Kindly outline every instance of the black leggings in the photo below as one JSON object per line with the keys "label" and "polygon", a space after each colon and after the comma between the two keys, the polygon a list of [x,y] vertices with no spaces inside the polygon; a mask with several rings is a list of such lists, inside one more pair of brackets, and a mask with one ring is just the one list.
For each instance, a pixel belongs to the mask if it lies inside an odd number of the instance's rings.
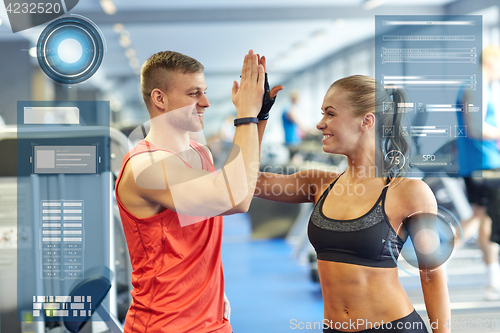
{"label": "black leggings", "polygon": [[[356,333],[428,333],[426,326],[424,322],[415,310],[408,315],[404,317],[388,323],[372,328],[360,331],[356,331]],[[345,332],[337,330],[333,328],[324,328],[322,333],[332,333],[336,332],[345,333]]]}

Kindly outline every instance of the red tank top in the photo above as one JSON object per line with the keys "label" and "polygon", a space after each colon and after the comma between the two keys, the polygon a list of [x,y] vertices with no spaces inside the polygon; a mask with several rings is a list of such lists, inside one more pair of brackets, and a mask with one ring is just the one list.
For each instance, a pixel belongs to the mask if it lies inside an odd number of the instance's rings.
{"label": "red tank top", "polygon": [[[139,218],[130,213],[122,204],[118,196],[118,188],[124,167],[133,155],[161,150],[143,140],[126,155],[117,181],[115,191],[132,265],[132,301],[125,320],[125,333],[154,333],[158,332],[173,333],[191,332],[202,333],[228,333],[232,332],[231,325],[223,316],[224,281],[221,255],[222,233],[222,217],[218,216],[196,223],[181,227],[176,213],[168,209],[148,218]],[[190,145],[200,155],[204,170],[215,172],[214,168],[206,149],[192,140]],[[187,162],[183,161],[186,167],[192,168]]]}

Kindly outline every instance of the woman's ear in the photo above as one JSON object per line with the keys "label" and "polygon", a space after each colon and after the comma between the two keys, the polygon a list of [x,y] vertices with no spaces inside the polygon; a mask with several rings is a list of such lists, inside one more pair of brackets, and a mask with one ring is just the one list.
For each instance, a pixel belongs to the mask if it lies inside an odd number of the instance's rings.
{"label": "woman's ear", "polygon": [[367,113],[367,114],[363,116],[363,120],[361,126],[362,131],[367,131],[371,129],[374,126],[375,122],[375,115],[372,113]]}
{"label": "woman's ear", "polygon": [[166,94],[162,91],[157,88],[152,91],[150,95],[151,101],[154,106],[161,111],[165,111],[167,109],[167,105],[168,101]]}

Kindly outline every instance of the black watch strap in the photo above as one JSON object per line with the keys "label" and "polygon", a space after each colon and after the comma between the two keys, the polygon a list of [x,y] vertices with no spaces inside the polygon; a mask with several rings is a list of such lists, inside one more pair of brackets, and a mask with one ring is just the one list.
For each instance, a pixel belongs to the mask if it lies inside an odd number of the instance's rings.
{"label": "black watch strap", "polygon": [[259,123],[259,119],[256,117],[248,117],[244,118],[236,118],[234,121],[234,126],[237,126],[243,124],[250,123],[254,123],[258,124]]}

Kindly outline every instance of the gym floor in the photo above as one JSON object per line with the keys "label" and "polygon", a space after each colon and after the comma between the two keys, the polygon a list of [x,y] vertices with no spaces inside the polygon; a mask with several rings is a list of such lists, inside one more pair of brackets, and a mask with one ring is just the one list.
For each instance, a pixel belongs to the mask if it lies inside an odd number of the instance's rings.
{"label": "gym floor", "polygon": [[301,266],[291,256],[291,247],[282,239],[260,240],[251,239],[251,232],[250,221],[247,214],[238,214],[224,218],[224,233],[222,253],[225,276],[226,294],[231,304],[231,323],[235,333],[258,332],[284,332],[289,331],[294,319],[298,322],[321,322],[323,313],[323,305],[320,287],[310,279],[310,272],[307,266]]}
{"label": "gym floor", "polygon": [[[224,218],[224,234],[222,250],[227,295],[230,301],[232,310],[231,321],[234,333],[246,333],[321,332],[317,324],[316,329],[306,329],[305,324],[321,323],[323,316],[323,305],[320,286],[311,280],[309,267],[301,264],[292,257],[292,248],[282,239],[252,239],[250,221],[247,214],[237,214]],[[469,244],[454,253],[447,266],[452,314],[452,324],[453,332],[482,333],[500,332],[500,301],[490,302],[483,300],[485,288],[485,267],[481,260],[481,255],[475,244]],[[401,282],[416,309],[427,323],[427,319],[421,291],[419,278],[399,271]],[[299,323],[305,326],[299,329]]]}

